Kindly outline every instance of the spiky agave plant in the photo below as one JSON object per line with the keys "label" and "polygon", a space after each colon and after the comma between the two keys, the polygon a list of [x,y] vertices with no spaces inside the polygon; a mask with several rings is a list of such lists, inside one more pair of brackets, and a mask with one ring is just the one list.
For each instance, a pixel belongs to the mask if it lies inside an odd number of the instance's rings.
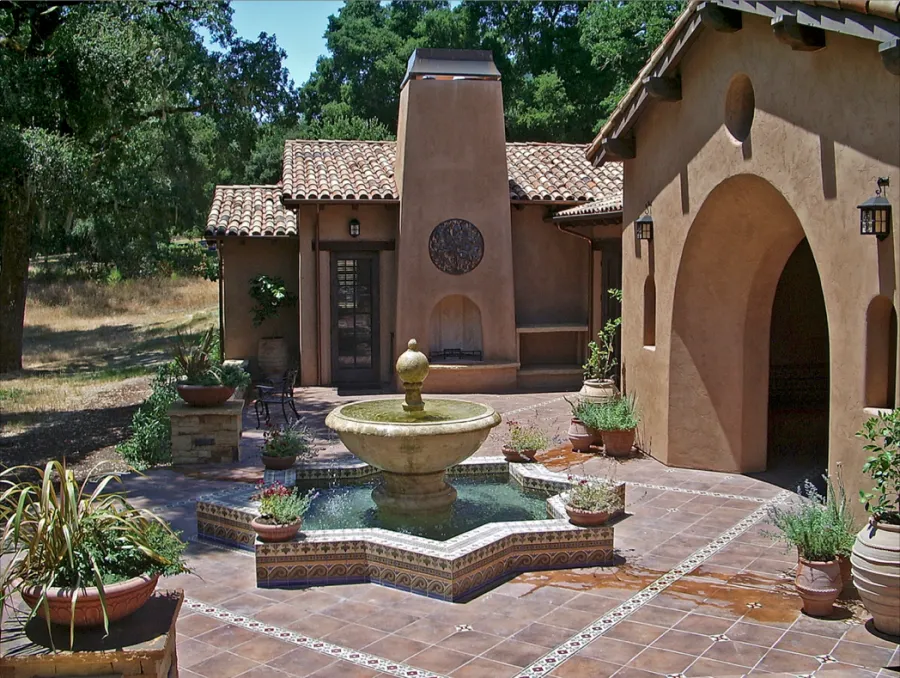
{"label": "spiky agave plant", "polygon": [[[106,491],[111,483],[122,483],[116,474],[100,474],[94,483],[96,466],[80,485],[63,461],[49,461],[44,468],[21,466],[6,469],[0,475],[0,522],[2,526],[2,545],[8,556],[0,572],[0,605],[12,593],[26,588],[37,589],[39,599],[29,615],[29,621],[42,607],[50,629],[48,593],[56,587],[72,590],[69,646],[74,642],[74,612],[80,592],[90,586],[97,587],[102,609],[104,629],[108,634],[109,624],[104,585],[140,574],[173,574],[187,570],[181,557],[185,545],[163,520],[146,511],[133,507],[121,492]],[[35,476],[37,480],[22,479]]]}

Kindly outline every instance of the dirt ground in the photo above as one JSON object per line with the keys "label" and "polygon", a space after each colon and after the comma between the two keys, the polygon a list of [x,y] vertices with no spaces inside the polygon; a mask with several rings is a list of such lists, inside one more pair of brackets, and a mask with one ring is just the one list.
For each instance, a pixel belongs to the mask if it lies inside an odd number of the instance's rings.
{"label": "dirt ground", "polygon": [[133,413],[150,392],[149,384],[157,367],[168,359],[175,333],[194,334],[217,322],[217,283],[198,279],[186,278],[127,281],[114,285],[84,281],[31,284],[26,312],[25,341],[22,372],[0,376],[0,465],[43,464],[49,459],[63,458],[81,474],[102,461],[105,468],[126,469],[114,450],[117,444],[127,438]]}

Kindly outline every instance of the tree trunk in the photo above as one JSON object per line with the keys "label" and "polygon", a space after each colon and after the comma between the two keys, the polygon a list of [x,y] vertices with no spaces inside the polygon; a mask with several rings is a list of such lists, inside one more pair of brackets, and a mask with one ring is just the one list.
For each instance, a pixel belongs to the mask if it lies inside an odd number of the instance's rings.
{"label": "tree trunk", "polygon": [[0,374],[20,370],[22,365],[23,332],[29,258],[29,244],[28,240],[29,216],[26,209],[22,209],[26,201],[9,201],[1,207],[6,211],[0,251],[0,323]]}

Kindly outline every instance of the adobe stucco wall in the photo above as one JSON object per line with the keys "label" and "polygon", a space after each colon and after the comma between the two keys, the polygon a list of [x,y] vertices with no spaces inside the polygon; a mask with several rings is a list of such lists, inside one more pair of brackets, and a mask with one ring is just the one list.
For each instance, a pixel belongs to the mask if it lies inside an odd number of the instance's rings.
{"label": "adobe stucco wall", "polygon": [[222,250],[224,278],[224,310],[225,344],[223,352],[226,359],[250,359],[251,372],[256,373],[258,340],[263,337],[282,336],[287,340],[290,359],[294,364],[298,363],[299,339],[298,308],[284,308],[277,318],[267,320],[259,327],[253,327],[251,312],[254,303],[249,294],[249,280],[258,274],[282,277],[288,290],[295,294],[299,293],[298,243],[296,238],[234,238],[226,241]]}
{"label": "adobe stucco wall", "polygon": [[[828,48],[816,53],[794,52],[774,39],[768,20],[744,13],[744,29],[731,35],[704,30],[681,64],[683,101],[653,104],[636,125],[637,158],[625,163],[624,306],[623,346],[626,390],[636,394],[643,412],[643,444],[655,456],[672,465],[728,471],[754,471],[764,468],[770,312],[779,275],[795,246],[807,236],[817,264],[827,309],[830,341],[830,471],[841,461],[851,495],[860,487],[863,452],[854,434],[865,419],[864,385],[866,308],[876,295],[888,295],[898,305],[898,240],[896,233],[883,242],[860,236],[858,204],[873,194],[875,177],[890,176],[895,216],[900,202],[900,79],[884,70],[873,42],[827,33]],[[740,72],[750,77],[755,95],[755,116],[749,138],[741,145],[723,127],[725,95],[732,77]],[[643,347],[643,288],[651,273],[656,281],[656,346]],[[652,201],[654,241],[635,246],[632,223]]]}

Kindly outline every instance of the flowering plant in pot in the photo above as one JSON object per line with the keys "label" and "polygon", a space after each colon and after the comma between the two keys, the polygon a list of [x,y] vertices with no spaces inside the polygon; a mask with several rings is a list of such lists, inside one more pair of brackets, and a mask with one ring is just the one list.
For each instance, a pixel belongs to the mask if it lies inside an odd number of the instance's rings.
{"label": "flowering plant in pot", "polygon": [[270,424],[264,432],[264,443],[262,453],[262,461],[265,468],[273,470],[284,470],[292,467],[298,459],[304,460],[313,457],[313,452],[311,444],[312,436],[307,428],[294,424],[274,426]]}
{"label": "flowering plant in pot", "polygon": [[507,423],[507,442],[501,447],[507,462],[522,462],[533,461],[537,452],[544,449],[549,445],[550,439],[541,429],[534,425],[525,425],[510,419]]}
{"label": "flowering plant in pot", "polygon": [[861,469],[875,482],[871,491],[860,491],[860,499],[870,516],[868,523],[857,535],[851,557],[853,581],[863,603],[872,616],[875,627],[881,632],[900,637],[900,615],[896,614],[900,606],[900,408],[884,411],[868,420],[856,435],[866,441],[864,448],[870,455]]}
{"label": "flowering plant in pot", "polygon": [[605,453],[609,456],[626,456],[630,454],[634,446],[637,425],[640,420],[634,398],[630,397],[619,396],[607,402],[596,404],[589,414],[586,425],[599,431],[604,444]]}
{"label": "flowering plant in pot", "polygon": [[565,508],[571,523],[578,526],[587,527],[601,526],[620,510],[620,501],[613,483],[606,479],[593,477],[589,478],[583,477],[579,478],[569,475],[568,480],[574,483],[572,489],[565,493]]}
{"label": "flowering plant in pot", "polygon": [[589,423],[594,421],[597,405],[590,401],[579,400],[574,402],[564,398],[571,408],[572,414],[567,434],[573,450],[583,452],[589,450],[592,445],[597,443],[600,435],[598,430],[591,428]]}
{"label": "flowering plant in pot", "polygon": [[312,502],[318,495],[317,491],[311,490],[302,496],[296,488],[289,488],[278,482],[268,485],[261,482],[257,485],[258,492],[251,498],[260,502],[259,517],[252,520],[251,525],[262,542],[282,542],[291,540],[301,528],[303,515],[307,512]]}
{"label": "flowering plant in pot", "polygon": [[189,345],[180,333],[174,349],[173,358],[177,378],[176,387],[179,396],[191,406],[217,406],[228,400],[237,388],[246,388],[250,382],[250,375],[240,367],[235,365],[222,365],[213,354],[213,348],[215,341],[215,328],[209,328],[194,345]]}
{"label": "flowering plant in pot", "polygon": [[160,577],[189,571],[182,557],[185,544],[166,522],[149,512],[133,507],[121,493],[107,491],[109,484],[121,481],[113,474],[95,475],[96,467],[80,485],[63,462],[51,461],[43,468],[18,466],[0,472],[0,520],[2,524],[2,541],[8,552],[0,573],[0,602],[16,591],[31,609],[30,617],[38,616],[50,623],[69,625],[69,644],[73,644],[76,627],[103,626],[108,633],[110,624],[136,611],[150,598]]}
{"label": "flowering plant in pot", "polygon": [[843,587],[837,556],[845,549],[846,537],[841,526],[835,524],[833,515],[826,505],[816,499],[818,495],[813,485],[807,480],[800,491],[800,495],[791,506],[771,506],[768,510],[769,520],[780,531],[776,536],[789,545],[798,548],[798,564],[795,585],[802,600],[804,613],[813,616],[827,616],[832,613],[833,604]]}
{"label": "flowering plant in pot", "polygon": [[[584,380],[580,395],[583,400],[599,403],[605,402],[620,394],[614,380],[617,363],[615,356],[615,342],[622,321],[620,317],[608,319],[598,334],[596,340],[588,343],[589,355],[587,361],[582,367]],[[618,289],[609,289],[609,295],[619,303],[622,299],[622,292]]]}

